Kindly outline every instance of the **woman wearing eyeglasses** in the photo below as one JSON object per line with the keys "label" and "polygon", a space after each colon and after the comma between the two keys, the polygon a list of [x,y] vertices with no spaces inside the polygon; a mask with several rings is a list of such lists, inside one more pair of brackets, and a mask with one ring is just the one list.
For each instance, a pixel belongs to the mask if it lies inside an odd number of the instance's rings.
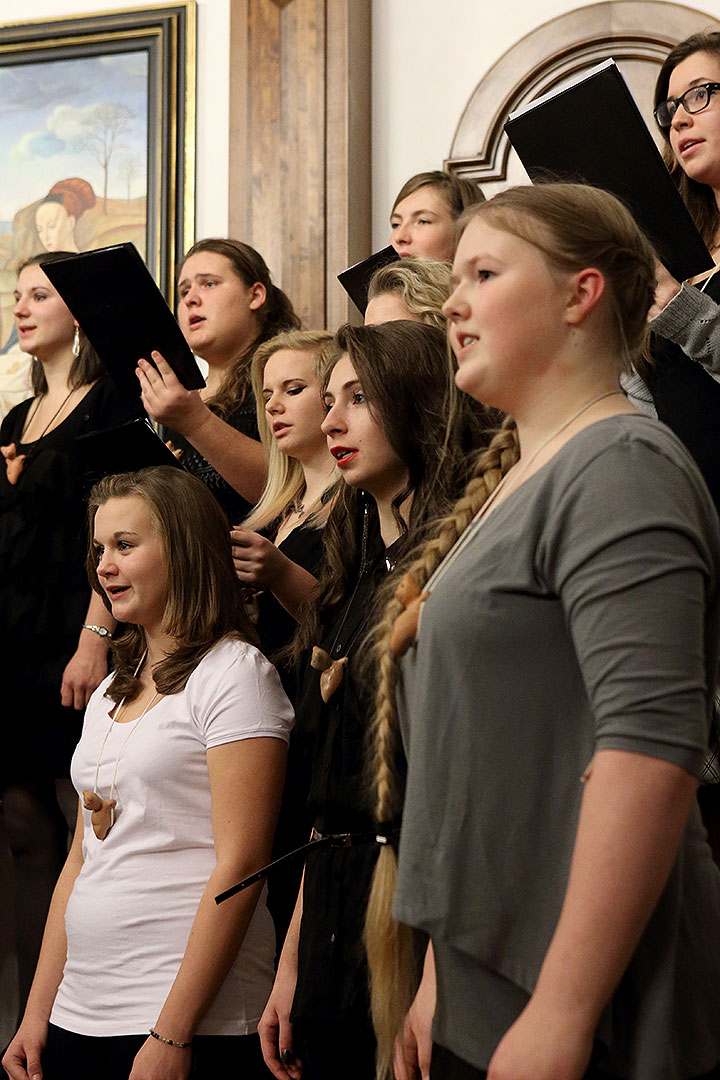
{"label": "woman wearing eyeglasses", "polygon": [[[641,372],[646,386],[636,379],[627,389],[632,391],[638,386],[659,418],[668,424],[685,443],[703,473],[717,507],[720,502],[720,273],[680,285],[658,264],[658,286],[650,320],[653,364]],[[671,174],[715,262],[720,264],[720,32],[709,32],[691,36],[671,50],[660,71],[655,90],[655,117],[666,141],[664,156]],[[709,758],[699,796],[715,859],[720,863],[720,788],[716,758]]]}
{"label": "woman wearing eyeglasses", "polygon": [[[696,224],[716,263],[720,263],[720,32],[694,34],[673,49],[664,62],[656,83],[654,116],[666,141],[664,155],[668,168]],[[712,275],[701,282],[680,284],[659,264],[655,304],[651,311],[651,330],[666,342],[655,339],[653,352],[656,363],[653,369],[644,373],[657,413],[682,437],[696,457],[718,505],[720,501],[720,458],[715,462],[706,452],[717,440],[713,437],[706,439],[697,430],[697,417],[693,415],[693,397],[702,403],[702,412],[716,399],[720,410],[720,390],[692,360],[698,361],[713,375],[720,377],[720,279]],[[717,421],[713,410],[713,427]]]}

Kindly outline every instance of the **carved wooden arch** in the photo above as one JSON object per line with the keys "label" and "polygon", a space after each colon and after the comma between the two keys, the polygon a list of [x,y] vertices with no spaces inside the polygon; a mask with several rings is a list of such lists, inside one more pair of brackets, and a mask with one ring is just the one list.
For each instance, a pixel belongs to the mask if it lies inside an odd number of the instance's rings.
{"label": "carved wooden arch", "polygon": [[544,24],[521,39],[496,62],[479,83],[462,113],[445,167],[451,171],[480,183],[489,197],[510,182],[526,182],[526,176],[502,128],[510,113],[525,103],[566,82],[610,56],[615,58],[654,134],[655,126],[652,116],[652,92],[659,67],[672,46],[692,34],[709,29],[720,30],[720,20],[695,9],[661,0],[611,0],[571,11]]}

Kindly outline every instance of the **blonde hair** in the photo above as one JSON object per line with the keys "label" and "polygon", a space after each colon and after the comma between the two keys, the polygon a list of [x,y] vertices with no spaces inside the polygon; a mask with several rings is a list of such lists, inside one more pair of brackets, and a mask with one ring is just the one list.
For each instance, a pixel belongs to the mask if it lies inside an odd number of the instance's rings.
{"label": "blonde hair", "polygon": [[406,257],[378,269],[371,278],[368,290],[368,301],[384,294],[391,293],[399,296],[410,314],[418,317],[421,321],[435,326],[444,331],[448,325],[441,309],[451,293],[451,265],[447,261],[412,257]]}
{"label": "blonde hair", "polygon": [[[256,531],[265,528],[284,514],[296,499],[302,496],[305,484],[302,466],[296,459],[289,457],[280,450],[268,424],[263,396],[263,375],[268,360],[277,352],[284,349],[296,352],[312,352],[315,356],[315,369],[320,390],[325,371],[337,352],[333,335],[324,331],[308,331],[290,330],[277,335],[257,348],[251,364],[250,380],[256,401],[258,429],[268,462],[268,474],[266,484],[258,502],[244,522],[243,527]],[[320,524],[327,516],[330,507],[324,507],[307,518],[309,524]]]}
{"label": "blonde hair", "polygon": [[[394,846],[387,844],[380,847],[372,884],[365,925],[365,942],[371,978],[371,1011],[378,1044],[377,1061],[378,1077],[391,1078],[394,1042],[412,1000],[416,963],[413,933],[410,928],[392,919],[391,910],[397,874],[397,860]],[[393,766],[400,749],[395,699],[397,676],[396,658],[389,647],[394,622],[405,606],[394,594],[387,604],[375,634],[375,652],[377,660],[377,682],[376,709],[369,735],[371,750],[370,764],[373,776],[375,818],[380,823],[399,822],[402,805],[402,786],[398,783]],[[410,563],[406,573],[421,590],[504,475],[517,460],[519,453],[515,422],[508,416],[485,450],[478,454],[471,478],[451,513],[440,521],[435,534]]]}
{"label": "blonde hair", "polygon": [[[617,347],[625,364],[633,363],[640,354],[646,337],[646,316],[654,296],[655,271],[653,250],[621,203],[605,192],[579,185],[546,184],[510,189],[465,212],[458,223],[461,230],[477,217],[488,221],[491,226],[515,235],[540,249],[551,267],[566,273],[594,265],[604,274]],[[378,1041],[378,1077],[392,1077],[393,1045],[411,1001],[414,971],[411,930],[392,920],[391,909],[397,870],[396,855],[390,844],[380,847],[366,919],[365,939],[370,970],[372,1015]],[[374,810],[378,823],[397,822],[401,814],[402,790],[394,768],[399,748],[395,703],[396,659],[389,645],[394,625],[405,604],[397,593],[387,603],[375,637],[377,672],[376,714],[371,728]],[[504,475],[520,456],[514,421],[509,416],[478,459],[464,494],[411,563],[406,575],[419,593]]]}

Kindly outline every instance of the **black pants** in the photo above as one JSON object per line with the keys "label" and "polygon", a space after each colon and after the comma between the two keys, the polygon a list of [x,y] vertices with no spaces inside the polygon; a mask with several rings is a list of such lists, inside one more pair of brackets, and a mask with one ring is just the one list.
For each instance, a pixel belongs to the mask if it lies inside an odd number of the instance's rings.
{"label": "black pants", "polygon": [[[91,1037],[70,1032],[50,1024],[47,1044],[42,1057],[43,1080],[128,1080],[134,1058],[148,1036],[140,1035],[105,1037]],[[241,1077],[245,1080],[273,1080],[264,1063],[257,1034],[244,1036],[198,1036],[193,1040],[191,1080],[216,1080],[220,1077]],[[177,1049],[178,1055],[185,1052]]]}
{"label": "black pants", "polygon": [[[431,1080],[483,1080],[488,1074],[484,1071],[476,1068],[463,1060],[444,1047],[434,1042],[431,1063]],[[584,1080],[613,1080],[609,1075],[592,1068],[585,1074]],[[694,1080],[720,1080],[720,1065],[715,1069],[701,1077]]]}
{"label": "black pants", "polygon": [[376,1080],[375,1059],[376,1045],[373,1030],[369,1022],[304,1021],[299,1019],[293,1023],[293,1048],[295,1054],[303,1063],[303,1080]]}

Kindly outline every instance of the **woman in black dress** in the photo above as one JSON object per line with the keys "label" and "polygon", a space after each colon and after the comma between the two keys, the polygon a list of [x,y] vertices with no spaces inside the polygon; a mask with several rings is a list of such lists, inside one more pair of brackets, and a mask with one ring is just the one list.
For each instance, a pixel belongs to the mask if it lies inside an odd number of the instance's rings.
{"label": "woman in black dress", "polygon": [[107,673],[107,635],[114,625],[100,599],[91,594],[84,568],[87,467],[74,448],[76,436],[112,426],[139,412],[139,406],[120,401],[101,364],[38,263],[64,257],[62,253],[46,254],[31,259],[20,269],[13,312],[22,350],[34,356],[32,371],[34,396],[8,412],[0,429],[0,633],[4,717],[0,774],[5,824],[14,860],[14,881],[21,1006],[29,988],[50,897],[67,852],[68,824],[57,800],[69,792],[69,762],[81,729],[84,708],[91,693]]}
{"label": "woman in black dress", "polygon": [[346,327],[337,334],[338,355],[325,380],[326,419],[322,427],[344,480],[325,529],[327,563],[315,603],[301,623],[297,640],[299,650],[313,648],[313,666],[307,669],[296,704],[297,731],[315,734],[309,809],[314,836],[350,832],[360,842],[315,850],[307,858],[303,883],[283,949],[275,985],[259,1028],[266,1061],[277,1080],[299,1077],[301,1061],[305,1080],[324,1080],[342,1075],[347,1080],[373,1080],[375,1054],[362,943],[362,926],[377,849],[374,823],[366,799],[363,772],[365,738],[372,710],[372,690],[363,674],[363,642],[371,625],[379,589],[390,570],[457,490],[465,414],[458,415],[446,439],[446,425],[455,397],[447,364],[445,336],[439,329],[403,320],[372,327]]}
{"label": "woman in black dress", "polygon": [[[262,650],[277,665],[285,690],[293,703],[297,692],[297,669],[282,653],[292,639],[301,610],[314,591],[324,559],[323,530],[332,505],[332,490],[338,475],[321,426],[326,413],[322,398],[322,375],[335,353],[334,337],[326,332],[288,331],[259,347],[252,362],[252,383],[256,401],[258,425],[268,460],[268,480],[261,499],[241,528],[232,530],[233,556],[239,579],[259,591],[257,598],[257,628]],[[306,809],[312,751],[312,735],[295,731],[291,734],[286,785],[273,853],[276,859],[306,842],[309,831]],[[282,947],[298,892],[302,866],[291,862],[271,875],[268,884],[268,906],[275,920],[278,952]]]}

